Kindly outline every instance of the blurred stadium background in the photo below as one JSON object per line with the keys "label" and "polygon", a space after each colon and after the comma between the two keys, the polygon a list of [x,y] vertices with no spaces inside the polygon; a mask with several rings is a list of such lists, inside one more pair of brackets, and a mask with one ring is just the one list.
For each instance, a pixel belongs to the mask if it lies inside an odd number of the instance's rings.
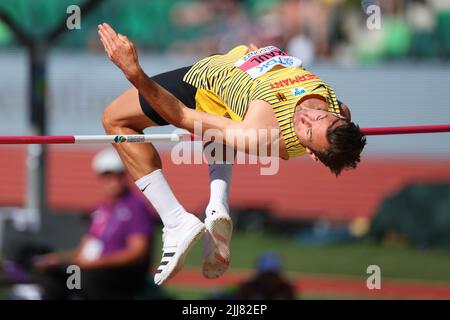
{"label": "blurred stadium background", "polygon": [[[363,127],[450,123],[450,0],[432,0],[349,1],[341,0],[128,0],[104,0],[89,12],[81,12],[81,30],[65,30],[47,52],[47,85],[40,88],[46,97],[46,134],[103,134],[100,118],[103,108],[130,84],[106,58],[97,39],[96,26],[105,21],[137,43],[144,69],[151,75],[187,65],[210,53],[226,51],[236,44],[253,42],[260,46],[271,44],[284,48],[303,59],[306,67],[331,84],[342,100],[350,106],[353,118]],[[437,298],[450,299],[450,134],[370,137],[360,168],[336,179],[324,168],[306,159],[281,163],[277,176],[261,176],[257,165],[235,166],[230,201],[236,228],[231,269],[222,279],[211,281],[203,280],[199,269],[201,246],[197,246],[187,261],[187,268],[169,283],[165,290],[175,298],[207,298],[231,291],[254,271],[256,258],[266,251],[276,251],[281,257],[285,274],[295,286],[297,298]],[[0,146],[0,254],[5,260],[24,244],[50,244],[57,249],[65,249],[77,243],[85,227],[87,216],[100,199],[96,179],[90,168],[92,157],[101,146],[83,147],[49,147],[45,165],[45,210],[36,216],[24,210],[38,190],[29,190],[30,155],[40,150],[35,147]],[[30,109],[28,53],[6,23],[0,22],[0,135],[34,135],[29,123]],[[83,5],[83,0],[0,0],[0,12],[37,40],[67,19],[66,7],[73,4]],[[178,197],[188,210],[202,216],[208,197],[208,175],[204,165],[173,165],[170,160],[170,146],[160,145],[167,177]],[[370,4],[380,5],[382,17],[380,30],[369,30],[366,26],[367,15],[363,10]],[[366,289],[366,267],[379,264],[382,274],[382,290]],[[0,294],[12,284],[0,278]],[[174,130],[167,127],[148,130],[152,133]],[[156,237],[155,254],[159,256],[160,236]]]}

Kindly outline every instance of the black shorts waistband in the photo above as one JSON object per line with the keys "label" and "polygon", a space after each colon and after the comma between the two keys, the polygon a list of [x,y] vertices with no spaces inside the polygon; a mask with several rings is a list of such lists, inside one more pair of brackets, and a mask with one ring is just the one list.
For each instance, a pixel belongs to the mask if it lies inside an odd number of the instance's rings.
{"label": "black shorts waistband", "polygon": [[[197,88],[183,81],[185,74],[189,71],[192,66],[189,66],[156,75],[152,79],[161,86],[172,94],[188,107],[194,109],[195,109],[195,99]],[[169,123],[161,117],[145,99],[139,92],[139,99],[141,107],[145,115],[156,124],[160,126],[168,125]]]}

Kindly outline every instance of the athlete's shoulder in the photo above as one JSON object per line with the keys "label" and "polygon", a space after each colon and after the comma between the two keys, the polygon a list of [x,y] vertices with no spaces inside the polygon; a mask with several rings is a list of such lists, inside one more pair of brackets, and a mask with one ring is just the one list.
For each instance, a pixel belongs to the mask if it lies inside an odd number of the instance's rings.
{"label": "athlete's shoulder", "polygon": [[239,45],[234,47],[227,52],[223,53],[217,53],[211,54],[203,58],[196,63],[202,62],[206,63],[210,62],[214,63],[219,62],[223,62],[236,61],[241,58],[248,54],[250,50],[248,46],[244,45]]}
{"label": "athlete's shoulder", "polygon": [[249,48],[247,45],[242,44],[234,47],[230,50],[229,50],[227,54],[236,54],[234,53],[244,54],[248,53],[250,49]]}

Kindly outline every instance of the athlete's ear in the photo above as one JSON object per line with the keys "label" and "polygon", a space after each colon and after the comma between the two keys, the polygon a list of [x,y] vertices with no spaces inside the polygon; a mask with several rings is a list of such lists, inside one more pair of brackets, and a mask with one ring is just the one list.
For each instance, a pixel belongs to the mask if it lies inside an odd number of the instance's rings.
{"label": "athlete's ear", "polygon": [[314,161],[318,162],[319,160],[318,158],[312,150],[308,148],[306,148],[306,150],[309,155]]}
{"label": "athlete's ear", "polygon": [[338,100],[338,105],[340,109],[340,114],[346,118],[346,119],[351,120],[351,114],[350,110],[347,105],[342,102]]}

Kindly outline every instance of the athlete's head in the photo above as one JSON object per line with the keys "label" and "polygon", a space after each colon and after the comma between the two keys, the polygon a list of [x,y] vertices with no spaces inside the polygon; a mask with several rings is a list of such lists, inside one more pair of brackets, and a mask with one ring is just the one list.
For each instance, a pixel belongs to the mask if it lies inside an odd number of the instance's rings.
{"label": "athlete's head", "polygon": [[334,115],[328,111],[312,109],[299,105],[296,117],[296,132],[301,142],[313,159],[320,161],[329,168],[337,177],[345,168],[355,168],[360,161],[360,155],[366,143],[366,139],[360,130],[359,126],[344,117]]}

